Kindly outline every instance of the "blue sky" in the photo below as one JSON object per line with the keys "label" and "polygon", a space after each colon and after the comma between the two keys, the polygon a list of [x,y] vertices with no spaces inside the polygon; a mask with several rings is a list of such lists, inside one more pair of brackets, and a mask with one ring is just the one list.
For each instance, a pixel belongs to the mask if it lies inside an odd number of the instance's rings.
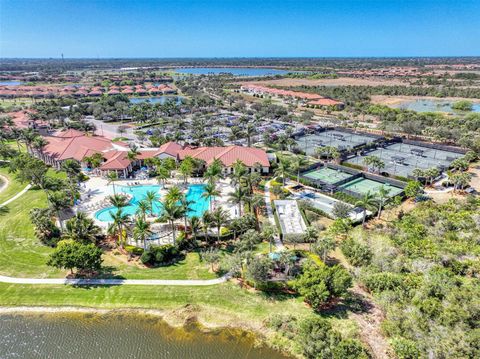
{"label": "blue sky", "polygon": [[287,57],[304,56],[321,57],[344,56],[480,56],[480,0],[461,1],[429,0],[375,0],[316,1],[312,0],[209,0],[146,1],[102,0],[0,0],[0,57],[59,57],[62,53],[67,57],[269,57]]}

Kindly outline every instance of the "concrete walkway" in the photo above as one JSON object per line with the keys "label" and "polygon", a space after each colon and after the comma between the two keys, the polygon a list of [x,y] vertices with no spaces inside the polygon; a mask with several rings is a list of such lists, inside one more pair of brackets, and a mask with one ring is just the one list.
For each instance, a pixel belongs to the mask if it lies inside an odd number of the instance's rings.
{"label": "concrete walkway", "polygon": [[7,205],[15,200],[21,196],[25,193],[32,187],[31,184],[28,184],[24,189],[8,200],[0,204],[0,208],[1,208]]}
{"label": "concrete walkway", "polygon": [[[276,229],[277,227],[273,213],[273,209],[271,205],[270,188],[270,181],[269,181],[265,184],[264,199],[266,204],[267,214],[270,222]],[[283,250],[285,248],[278,235],[274,235],[274,240],[275,246],[277,251]]]}
{"label": "concrete walkway", "polygon": [[133,285],[156,286],[207,286],[220,284],[226,282],[230,277],[229,273],[216,279],[204,280],[178,280],[140,279],[137,280],[133,279],[71,279],[61,278],[57,279],[25,278],[9,277],[0,275],[0,282],[4,283],[19,284],[32,284],[55,285],[79,285],[83,286],[98,285]]}

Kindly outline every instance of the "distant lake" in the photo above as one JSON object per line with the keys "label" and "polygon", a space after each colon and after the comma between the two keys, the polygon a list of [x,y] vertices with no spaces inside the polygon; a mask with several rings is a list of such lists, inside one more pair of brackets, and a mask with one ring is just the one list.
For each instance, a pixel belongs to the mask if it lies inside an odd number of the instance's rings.
{"label": "distant lake", "polygon": [[135,104],[146,102],[148,102],[154,104],[158,103],[163,104],[170,100],[171,101],[175,101],[179,105],[182,101],[183,97],[179,96],[156,96],[154,97],[142,97],[130,98],[130,103]]}
{"label": "distant lake", "polygon": [[225,73],[231,74],[235,76],[258,76],[279,75],[283,75],[293,71],[284,70],[269,68],[208,68],[202,67],[204,68],[179,68],[175,69],[175,72],[185,74],[201,75],[216,74],[214,75]]}
{"label": "distant lake", "polygon": [[[392,105],[392,107],[404,109],[411,110],[418,112],[431,112],[464,113],[468,113],[465,112],[453,110],[451,106],[458,101],[454,100],[446,100],[424,99],[419,99],[417,100],[409,101],[405,101],[395,105]],[[473,104],[471,112],[480,112],[480,103],[475,103],[472,101]]]}
{"label": "distant lake", "polygon": [[1,81],[0,79],[0,86],[17,86],[22,84],[23,82],[11,80]]}
{"label": "distant lake", "polygon": [[177,329],[169,326],[159,318],[132,314],[107,314],[63,313],[54,314],[0,315],[0,358],[63,358],[74,359],[95,358],[108,359],[112,358],[173,359],[287,359],[284,356],[270,349],[255,347],[251,335],[239,331],[224,329],[207,334],[194,327]]}

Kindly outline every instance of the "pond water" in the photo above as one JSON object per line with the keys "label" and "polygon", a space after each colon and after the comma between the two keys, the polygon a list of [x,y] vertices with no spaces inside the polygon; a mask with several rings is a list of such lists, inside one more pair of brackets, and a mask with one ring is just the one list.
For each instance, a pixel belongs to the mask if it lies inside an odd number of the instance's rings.
{"label": "pond water", "polygon": [[13,80],[6,80],[4,81],[0,80],[0,86],[17,86],[22,84],[22,82]]}
{"label": "pond water", "polygon": [[0,315],[0,359],[15,358],[66,358],[70,359],[101,358],[185,359],[252,359],[256,358],[271,359],[286,359],[286,357],[270,349],[255,347],[251,335],[243,332],[224,329],[207,334],[192,326],[179,329],[171,327],[158,318],[131,314],[107,314],[64,313],[56,314]]}
{"label": "pond water", "polygon": [[[452,109],[452,105],[457,101],[447,100],[423,99],[418,99],[418,100],[402,102],[393,106],[393,107],[421,112],[436,112],[459,113],[469,113],[467,112],[457,111]],[[474,104],[472,100],[473,106],[472,111],[468,112],[480,112],[480,103],[475,103]]]}
{"label": "pond water", "polygon": [[130,98],[130,103],[135,104],[146,102],[148,102],[154,104],[158,103],[163,104],[167,102],[168,101],[174,101],[178,104],[181,104],[183,97],[179,96],[157,96],[155,97],[146,97]]}
{"label": "pond water", "polygon": [[235,76],[258,76],[279,75],[283,75],[293,71],[269,68],[211,68],[204,68],[179,68],[175,69],[175,72],[183,74],[202,75],[214,74],[215,75],[225,73],[231,74]]}

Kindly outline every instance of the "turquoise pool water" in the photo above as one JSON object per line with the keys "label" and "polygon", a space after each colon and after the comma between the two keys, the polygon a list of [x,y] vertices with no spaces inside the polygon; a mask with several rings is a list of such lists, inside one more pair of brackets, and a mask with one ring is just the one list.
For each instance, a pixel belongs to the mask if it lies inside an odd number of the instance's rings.
{"label": "turquoise pool water", "polygon": [[[142,185],[140,186],[116,186],[117,192],[132,195],[132,198],[127,206],[122,209],[124,213],[133,216],[136,214],[139,202],[146,198],[147,192],[152,191],[158,194],[158,200],[162,200],[159,192],[161,185]],[[206,198],[202,197],[204,190],[204,185],[190,185],[186,194],[187,200],[193,202],[190,206],[191,209],[188,214],[188,217],[197,216],[202,216],[205,211],[209,209],[209,202]],[[103,209],[96,212],[95,216],[97,220],[104,222],[108,222],[112,221],[112,216],[117,210],[117,208],[112,206]],[[162,208],[161,204],[157,201],[153,206],[153,211],[155,215],[160,215]]]}

